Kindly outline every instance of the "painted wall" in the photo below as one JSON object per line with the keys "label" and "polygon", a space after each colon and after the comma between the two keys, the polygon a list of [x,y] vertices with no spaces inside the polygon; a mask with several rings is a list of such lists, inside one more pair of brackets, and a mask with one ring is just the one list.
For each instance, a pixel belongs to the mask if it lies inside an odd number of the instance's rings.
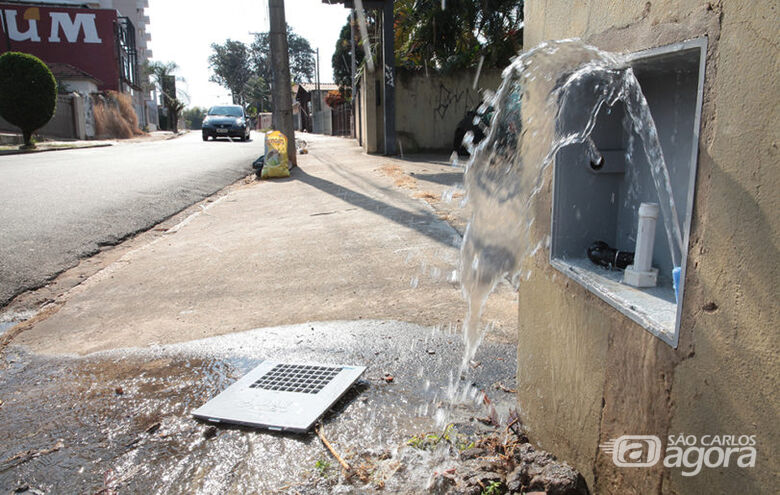
{"label": "painted wall", "polygon": [[377,79],[375,74],[371,74],[366,71],[361,77],[360,86],[360,103],[359,108],[361,125],[360,132],[360,141],[364,150],[369,153],[382,152],[384,144],[378,141],[383,134],[379,132],[379,126],[381,123],[382,107],[377,104],[376,83]]}
{"label": "painted wall", "polygon": [[0,4],[0,10],[4,17],[4,22],[0,26],[8,26],[8,35],[0,28],[0,53],[10,50],[33,54],[48,63],[55,62],[70,64],[86,72],[101,81],[100,90],[119,90],[119,71],[116,47],[115,25],[117,20],[116,11],[99,9],[84,9],[57,7],[50,8],[24,5]]}
{"label": "painted wall", "polygon": [[[482,91],[486,89],[493,91],[498,87],[500,80],[500,70],[486,70],[481,73],[477,90],[473,88],[475,70],[456,74],[442,75],[398,71],[395,78],[396,100],[396,133],[404,153],[412,153],[422,151],[452,151],[455,131],[458,124],[469,110],[473,110],[482,103]],[[368,152],[381,152],[384,148],[384,132],[383,111],[384,87],[380,84],[379,106],[377,104],[375,79],[364,75],[361,81],[361,103],[361,111],[366,123],[362,132],[364,147]]]}
{"label": "painted wall", "polygon": [[481,91],[485,89],[496,90],[500,81],[500,70],[482,71],[476,91],[473,86],[476,69],[455,74],[441,75],[399,71],[396,76],[396,126],[398,137],[406,153],[427,150],[452,151],[454,134],[458,124],[465,116],[467,111],[473,110],[482,103]]}
{"label": "painted wall", "polygon": [[[604,0],[525,0],[525,47],[530,48],[544,40],[579,37],[605,50],[631,52],[704,36],[709,39],[695,198],[688,259],[679,348],[674,350],[549,265],[549,253],[539,252],[533,260],[532,278],[519,289],[518,400],[532,437],[582,471],[594,493],[771,493],[777,489],[778,419],[780,415],[778,347],[778,247],[780,183],[777,151],[780,138],[778,35],[778,3],[770,0],[749,2],[662,0],[644,2]],[[682,477],[680,469],[615,467],[610,456],[600,451],[598,445],[625,434],[659,435],[666,444],[667,436],[683,433],[697,435],[756,435],[758,456],[755,468],[704,469],[696,476]],[[549,173],[537,207],[536,229],[549,231],[551,179]]]}
{"label": "painted wall", "polygon": [[[91,106],[86,99],[78,94],[58,94],[55,113],[51,120],[44,126],[36,131],[35,134],[49,138],[80,139],[85,139],[92,136],[88,134],[87,118],[91,112]],[[20,133],[20,130],[0,117],[0,131],[15,133]]]}

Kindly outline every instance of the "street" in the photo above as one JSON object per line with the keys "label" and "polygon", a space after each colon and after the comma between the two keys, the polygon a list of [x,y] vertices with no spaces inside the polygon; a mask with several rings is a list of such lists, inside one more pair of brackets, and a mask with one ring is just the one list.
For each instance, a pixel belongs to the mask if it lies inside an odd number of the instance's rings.
{"label": "street", "polygon": [[105,245],[111,245],[137,232],[142,231],[250,173],[252,163],[263,151],[262,135],[255,133],[252,141],[245,143],[225,140],[202,142],[198,132],[172,140],[118,144],[112,147],[6,156],[0,156],[0,306],[5,305],[17,294],[40,285]]}

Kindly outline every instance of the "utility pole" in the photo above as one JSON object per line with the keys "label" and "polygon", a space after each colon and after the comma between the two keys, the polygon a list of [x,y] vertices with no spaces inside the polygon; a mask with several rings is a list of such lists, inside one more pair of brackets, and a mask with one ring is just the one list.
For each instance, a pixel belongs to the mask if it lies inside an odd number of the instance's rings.
{"label": "utility pole", "polygon": [[284,6],[284,0],[269,0],[270,36],[271,59],[273,78],[272,96],[273,100],[273,127],[281,132],[288,138],[288,155],[291,167],[297,166],[297,160],[292,111],[291,83],[290,79],[288,45]]}
{"label": "utility pole", "polygon": [[321,106],[320,79],[320,66],[319,51],[319,47],[316,50],[316,80],[317,108],[317,112],[322,110]]}
{"label": "utility pole", "polygon": [[351,88],[352,110],[352,119],[353,117],[352,130],[353,134],[357,139],[359,144],[362,146],[362,142],[361,131],[358,124],[359,115],[358,108],[359,100],[357,96],[357,92],[356,45],[356,31],[355,27],[357,22],[355,10],[353,8],[350,14],[350,39],[351,61]]}
{"label": "utility pole", "polygon": [[382,19],[383,51],[383,57],[384,67],[382,71],[384,78],[384,115],[385,155],[396,155],[396,141],[395,114],[396,110],[395,103],[395,66],[394,43],[394,12],[393,8],[394,0],[386,0],[383,5]]}

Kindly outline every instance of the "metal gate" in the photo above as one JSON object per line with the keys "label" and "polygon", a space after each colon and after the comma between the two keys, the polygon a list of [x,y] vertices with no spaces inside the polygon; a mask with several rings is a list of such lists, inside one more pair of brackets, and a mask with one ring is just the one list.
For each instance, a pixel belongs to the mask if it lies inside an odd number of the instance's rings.
{"label": "metal gate", "polygon": [[332,135],[337,136],[345,136],[354,137],[354,131],[352,105],[349,103],[344,103],[332,109]]}

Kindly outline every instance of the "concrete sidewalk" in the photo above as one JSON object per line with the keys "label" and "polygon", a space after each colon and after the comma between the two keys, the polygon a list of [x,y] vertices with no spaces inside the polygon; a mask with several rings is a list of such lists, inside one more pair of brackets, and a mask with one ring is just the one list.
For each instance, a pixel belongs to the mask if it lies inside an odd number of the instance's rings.
{"label": "concrete sidewalk", "polygon": [[[465,215],[459,206],[462,193],[452,187],[462,182],[462,169],[447,165],[445,157],[420,157],[410,160],[365,155],[353,140],[313,135],[301,135],[308,143],[309,155],[299,155],[299,165],[288,180],[248,181],[230,187],[225,193],[190,209],[191,213],[126,243],[100,258],[83,262],[95,265],[83,282],[56,296],[46,312],[30,323],[13,341],[41,354],[84,353],[118,348],[173,343],[259,328],[319,321],[370,320],[394,320],[426,326],[459,325],[466,311],[458,283],[453,278]],[[497,325],[491,338],[513,341],[517,316],[513,290],[503,286],[490,298],[485,317]],[[65,273],[60,278],[73,281],[86,276]]]}

